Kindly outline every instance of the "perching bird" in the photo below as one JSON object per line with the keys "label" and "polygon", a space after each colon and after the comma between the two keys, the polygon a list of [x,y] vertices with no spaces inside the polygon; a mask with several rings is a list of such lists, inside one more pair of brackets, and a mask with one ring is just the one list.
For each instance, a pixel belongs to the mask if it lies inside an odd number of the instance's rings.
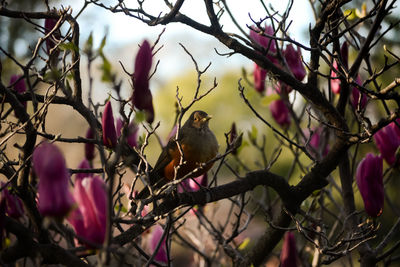
{"label": "perching bird", "polygon": [[[214,134],[209,128],[208,124],[211,117],[205,111],[194,111],[182,127],[179,132],[177,140],[183,152],[182,156],[175,139],[171,138],[168,143],[163,149],[153,169],[150,174],[150,185],[154,188],[159,188],[170,181],[184,177],[197,168],[200,168],[188,176],[192,178],[199,176],[205,173],[212,167],[213,163],[209,163],[201,167],[201,165],[210,161],[217,155],[219,146],[216,138]],[[146,198],[150,193],[146,186],[135,198],[140,199]],[[183,156],[183,164],[180,163]],[[177,171],[174,170],[178,167]]]}

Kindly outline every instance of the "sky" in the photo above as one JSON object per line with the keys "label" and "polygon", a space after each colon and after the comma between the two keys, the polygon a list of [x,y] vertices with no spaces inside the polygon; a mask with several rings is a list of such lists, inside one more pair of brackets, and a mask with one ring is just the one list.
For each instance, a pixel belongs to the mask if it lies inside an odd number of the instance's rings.
{"label": "sky", "polygon": [[[123,54],[121,61],[128,65],[133,65],[132,61],[138,44],[147,38],[150,42],[155,41],[162,30],[167,28],[160,42],[165,46],[157,56],[161,60],[160,67],[160,79],[166,79],[173,73],[179,73],[193,67],[193,64],[188,56],[178,44],[182,43],[193,54],[200,66],[205,67],[211,60],[213,64],[210,69],[211,73],[225,70],[226,66],[238,68],[242,65],[252,65],[249,61],[238,55],[233,56],[229,59],[217,55],[213,48],[221,52],[230,52],[214,38],[198,32],[184,25],[175,23],[164,26],[150,27],[134,18],[129,17],[122,14],[115,14],[91,5],[78,20],[81,26],[81,40],[85,40],[91,31],[93,31],[95,43],[99,43],[106,31],[108,35],[106,50],[110,53]],[[298,41],[307,43],[304,33],[308,28],[309,23],[313,23],[313,16],[307,0],[296,0],[294,4],[289,20],[293,20],[290,31],[291,37]],[[246,25],[253,25],[249,15],[255,20],[266,17],[266,13],[259,0],[237,1],[227,1],[231,10],[240,25],[246,30]],[[185,2],[182,7],[181,12],[202,23],[209,25],[203,0],[191,0]],[[144,9],[151,10],[151,14],[158,14],[163,11],[160,7],[165,7],[164,1],[160,0],[145,1]],[[239,33],[226,12],[222,17],[221,22],[225,31]],[[272,0],[265,2],[279,12],[283,12],[286,8],[288,0]],[[82,7],[82,1],[72,0],[72,6],[75,13]],[[100,1],[106,5],[113,5],[118,1]],[[131,50],[126,51],[127,47],[133,44],[137,44]],[[178,62],[182,64],[169,64]]]}

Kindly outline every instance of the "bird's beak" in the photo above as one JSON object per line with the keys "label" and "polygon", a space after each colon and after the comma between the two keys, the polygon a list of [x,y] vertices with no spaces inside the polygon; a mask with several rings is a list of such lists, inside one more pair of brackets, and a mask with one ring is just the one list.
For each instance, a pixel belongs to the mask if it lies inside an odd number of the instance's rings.
{"label": "bird's beak", "polygon": [[207,117],[203,118],[202,119],[203,122],[209,121],[212,117],[211,115],[207,115]]}

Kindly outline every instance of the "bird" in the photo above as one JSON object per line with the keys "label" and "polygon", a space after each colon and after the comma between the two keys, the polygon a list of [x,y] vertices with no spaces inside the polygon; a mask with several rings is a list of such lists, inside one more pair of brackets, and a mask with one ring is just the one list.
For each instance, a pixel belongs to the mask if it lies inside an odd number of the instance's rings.
{"label": "bird", "polygon": [[[216,137],[209,127],[209,121],[212,117],[203,111],[198,110],[193,112],[184,124],[179,130],[177,140],[173,137],[169,140],[167,144],[163,149],[154,167],[149,174],[149,181],[153,189],[160,188],[170,181],[188,176],[187,178],[192,178],[200,176],[207,172],[213,166],[213,162],[209,162],[217,156],[219,147]],[[150,193],[147,186],[141,192],[136,195],[135,199],[145,199]],[[183,159],[181,164],[181,159]],[[194,171],[197,167],[198,169]]]}

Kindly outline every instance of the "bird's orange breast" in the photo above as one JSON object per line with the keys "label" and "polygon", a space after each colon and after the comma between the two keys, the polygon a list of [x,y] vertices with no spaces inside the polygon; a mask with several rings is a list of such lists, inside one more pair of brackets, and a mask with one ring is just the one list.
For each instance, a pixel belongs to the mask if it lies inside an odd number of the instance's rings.
{"label": "bird's orange breast", "polygon": [[[171,158],[172,158],[171,162],[164,168],[164,176],[169,180],[173,180],[175,177],[175,168],[179,166],[176,177],[178,179],[183,177],[197,168],[203,163],[208,162],[216,156],[217,152],[210,151],[205,154],[204,151],[200,151],[192,148],[186,145],[181,145],[184,156],[184,163],[180,167],[179,165],[181,160],[181,154],[177,148],[170,151]],[[197,177],[203,174],[209,170],[213,165],[213,163],[209,163],[189,176],[190,177]]]}

